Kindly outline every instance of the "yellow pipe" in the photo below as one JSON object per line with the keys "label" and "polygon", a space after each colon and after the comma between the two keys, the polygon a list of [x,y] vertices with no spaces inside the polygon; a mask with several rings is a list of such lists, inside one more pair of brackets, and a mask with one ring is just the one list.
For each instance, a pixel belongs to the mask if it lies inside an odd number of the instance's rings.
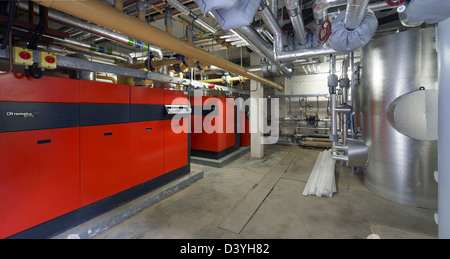
{"label": "yellow pipe", "polygon": [[[211,83],[221,83],[223,82],[222,78],[217,78],[215,79],[210,79],[204,80],[200,80],[200,82]],[[243,82],[248,79],[244,77],[245,78],[239,77],[232,77],[228,78],[225,78],[227,82],[238,81],[243,81]]]}
{"label": "yellow pipe", "polygon": [[173,51],[182,55],[192,57],[206,64],[210,64],[225,70],[259,82],[264,85],[275,88],[281,91],[285,90],[283,85],[278,84],[252,72],[242,67],[195,46],[183,40],[173,36],[168,33],[124,13],[99,1],[93,0],[68,0],[64,1],[50,0],[32,0],[41,5],[55,9],[102,26],[110,28],[126,34],[132,37],[137,38],[163,48]]}

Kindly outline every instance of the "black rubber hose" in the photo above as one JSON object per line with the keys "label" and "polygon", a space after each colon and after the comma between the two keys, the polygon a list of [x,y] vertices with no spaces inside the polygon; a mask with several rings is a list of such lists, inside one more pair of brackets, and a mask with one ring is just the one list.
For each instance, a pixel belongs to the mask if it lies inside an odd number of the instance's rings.
{"label": "black rubber hose", "polygon": [[15,0],[11,0],[10,2],[9,15],[7,23],[7,25],[4,37],[2,42],[1,49],[5,49],[9,38],[10,32],[11,34],[14,19],[15,11],[15,7],[16,5]]}

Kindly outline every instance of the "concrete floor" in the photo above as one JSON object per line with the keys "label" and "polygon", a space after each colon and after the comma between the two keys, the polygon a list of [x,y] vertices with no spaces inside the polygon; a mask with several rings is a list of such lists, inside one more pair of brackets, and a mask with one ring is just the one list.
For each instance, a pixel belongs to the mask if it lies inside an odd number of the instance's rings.
{"label": "concrete floor", "polygon": [[[216,168],[192,164],[193,170],[204,170],[204,177],[191,185],[177,192],[118,224],[94,236],[93,239],[171,239],[175,238],[186,239],[270,239],[365,239],[376,234],[382,238],[437,238],[437,226],[434,221],[435,211],[401,205],[381,198],[371,193],[364,185],[362,173],[351,174],[351,170],[337,163],[336,170],[338,192],[331,198],[321,198],[314,196],[301,196],[316,160],[321,150],[304,149],[298,146],[266,145],[264,159],[250,159],[250,152],[222,168]],[[253,202],[249,198],[254,192],[261,191],[259,188],[275,168],[284,163],[285,169],[273,183],[273,187],[261,201],[255,200],[255,212],[238,233],[219,227],[222,223],[245,203]],[[288,159],[289,151],[296,156]]]}

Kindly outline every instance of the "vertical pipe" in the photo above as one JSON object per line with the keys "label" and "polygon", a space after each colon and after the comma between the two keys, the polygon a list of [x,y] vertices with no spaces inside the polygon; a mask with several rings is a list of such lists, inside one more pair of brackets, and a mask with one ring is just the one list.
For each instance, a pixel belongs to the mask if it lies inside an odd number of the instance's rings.
{"label": "vertical pipe", "polygon": [[123,11],[123,0],[115,0],[114,3],[115,8],[118,10]]}
{"label": "vertical pipe", "polygon": [[448,58],[450,55],[450,18],[439,23],[437,28],[438,54],[438,82],[439,86],[438,115],[438,169],[439,173],[438,178],[438,213],[439,217],[438,222],[438,237],[441,239],[446,239],[450,238],[450,204],[449,200],[450,194],[450,160],[447,158],[450,151],[450,134],[448,133],[450,130],[450,103],[448,101],[450,97],[450,75],[448,72],[450,69],[450,59]]}
{"label": "vertical pipe", "polygon": [[166,32],[172,35],[173,24],[172,15],[172,9],[169,7],[168,6],[165,10],[165,20]]}
{"label": "vertical pipe", "polygon": [[[340,81],[342,90],[342,98],[341,102],[342,106],[347,105],[348,99],[348,93],[349,81],[347,73],[348,67],[348,60],[344,59],[342,63],[342,77]],[[347,113],[342,112],[340,113],[341,121],[342,145],[347,145],[348,123]]]}
{"label": "vertical pipe", "polygon": [[299,4],[298,0],[285,0],[285,5],[295,32],[296,36],[299,41],[299,43],[303,45],[307,42],[306,37],[306,32],[303,20],[301,7]]}
{"label": "vertical pipe", "polygon": [[369,1],[370,0],[348,0],[347,5],[346,11],[346,15],[344,21],[344,25],[347,30],[353,30],[359,27],[363,19],[366,12]]}
{"label": "vertical pipe", "polygon": [[138,19],[142,21],[146,21],[146,9],[144,0],[139,0],[136,2],[136,6],[138,13]]}
{"label": "vertical pipe", "polygon": [[338,85],[338,78],[335,73],[336,73],[336,59],[335,55],[331,55],[330,62],[330,74],[328,77],[328,84],[330,96],[331,116],[331,129],[330,140],[332,143],[332,149],[334,149],[337,144],[338,140],[337,129],[337,115],[335,111],[336,107],[336,88]]}

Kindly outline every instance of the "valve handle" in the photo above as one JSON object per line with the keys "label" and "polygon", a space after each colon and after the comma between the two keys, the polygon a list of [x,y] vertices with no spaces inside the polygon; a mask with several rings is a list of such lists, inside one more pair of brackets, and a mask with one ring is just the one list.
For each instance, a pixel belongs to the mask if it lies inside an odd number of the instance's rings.
{"label": "valve handle", "polygon": [[331,29],[331,23],[329,20],[325,20],[321,25],[319,31],[319,33],[318,38],[319,36],[318,42],[321,43],[325,43],[328,39],[330,35],[332,30]]}

